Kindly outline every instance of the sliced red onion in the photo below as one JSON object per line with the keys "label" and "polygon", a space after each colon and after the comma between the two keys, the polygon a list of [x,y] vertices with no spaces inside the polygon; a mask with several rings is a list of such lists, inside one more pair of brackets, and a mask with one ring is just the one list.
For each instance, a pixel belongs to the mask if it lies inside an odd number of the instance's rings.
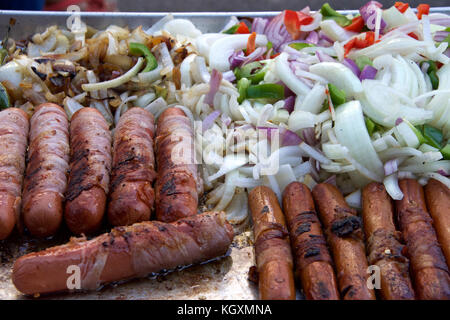
{"label": "sliced red onion", "polygon": [[280,128],[280,145],[283,146],[292,146],[299,145],[303,140],[294,132],[288,129],[284,128]]}
{"label": "sliced red onion", "polygon": [[238,51],[237,51],[232,54],[229,59],[231,69],[241,66],[241,65],[246,59],[245,55],[242,50]]}
{"label": "sliced red onion", "polygon": [[243,66],[247,64],[257,60],[262,57],[262,56],[267,50],[267,48],[265,47],[259,47],[255,49],[250,55],[246,56],[246,60],[240,65]]}
{"label": "sliced red onion", "polygon": [[213,104],[214,98],[219,89],[221,81],[222,81],[222,73],[215,69],[213,69],[211,74],[210,81],[210,87],[209,91],[206,95],[204,102],[208,104],[208,105],[213,106]]}
{"label": "sliced red onion", "polygon": [[317,32],[315,31],[311,31],[306,38],[306,42],[316,45],[318,44],[319,40],[319,36]]}
{"label": "sliced red onion", "polygon": [[437,173],[443,176],[448,177],[450,176],[449,173],[442,169],[441,169],[437,171]]}
{"label": "sliced red onion", "polygon": [[342,63],[347,67],[358,77],[360,77],[361,72],[359,68],[356,63],[352,59],[346,58],[345,57]]}
{"label": "sliced red onion", "polygon": [[252,33],[253,32],[255,32],[258,34],[264,34],[265,29],[270,20],[263,18],[256,17],[258,18],[254,18],[251,28]]}
{"label": "sliced red onion", "polygon": [[432,24],[448,27],[450,26],[450,16],[446,15],[447,14],[434,13],[429,15],[431,25]]}
{"label": "sliced red onion", "polygon": [[215,110],[207,116],[205,118],[202,122],[202,133],[203,133],[212,127],[213,124],[216,119],[220,116],[220,112],[219,110]]}
{"label": "sliced red onion", "polygon": [[231,124],[232,120],[229,116],[224,113],[221,115],[221,119],[223,123],[227,126],[229,126]]}
{"label": "sliced red onion", "polygon": [[388,176],[398,171],[398,163],[397,159],[393,159],[388,161],[384,164],[384,171],[386,176]]}
{"label": "sliced red onion", "polygon": [[324,181],[323,183],[327,183],[333,185],[337,187],[337,184],[336,175],[333,175],[331,176]]}
{"label": "sliced red onion", "polygon": [[444,31],[437,31],[434,36],[434,41],[439,42],[445,41],[444,40],[450,33],[450,32]]}
{"label": "sliced red onion", "polygon": [[318,33],[318,35],[320,40],[324,40],[332,44],[333,43],[335,42],[330,38],[321,30]]}
{"label": "sliced red onion", "polygon": [[223,79],[228,81],[231,82],[237,79],[236,78],[236,77],[233,71],[231,70],[228,71],[223,73]]}
{"label": "sliced red onion", "polygon": [[359,77],[361,81],[367,79],[373,80],[376,76],[378,70],[375,68],[369,65],[366,65],[361,72],[360,76]]}
{"label": "sliced red onion", "polygon": [[[382,8],[382,4],[376,1],[369,1],[369,2],[359,9],[360,13],[363,18],[366,25],[370,30],[374,31],[376,26],[375,25],[376,18],[377,14],[377,8]],[[382,19],[381,18],[380,28],[380,32],[382,32],[386,26],[386,22]]]}
{"label": "sliced red onion", "polygon": [[444,50],[444,55],[445,55],[450,58],[450,48],[447,48],[445,52]]}
{"label": "sliced red onion", "polygon": [[323,39],[320,39],[317,45],[318,47],[322,47],[327,48],[333,46],[333,43],[331,43]]}
{"label": "sliced red onion", "polygon": [[281,45],[291,40],[292,39],[286,28],[284,24],[284,14],[283,12],[271,19],[265,28],[264,33],[267,37],[269,41],[271,41],[275,50],[279,52]]}
{"label": "sliced red onion", "polygon": [[302,134],[303,138],[307,144],[313,146],[317,145],[318,142],[315,136],[315,131],[313,127],[309,127],[302,130]]}
{"label": "sliced red onion", "polygon": [[295,60],[290,62],[290,65],[294,72],[298,69],[306,71],[309,71],[310,65],[307,63],[301,61]]}
{"label": "sliced red onion", "polygon": [[336,60],[330,56],[324,53],[321,50],[317,50],[316,53],[316,55],[320,62],[336,62]]}
{"label": "sliced red onion", "polygon": [[290,96],[284,100],[284,108],[290,113],[294,110],[295,102],[296,97],[293,95],[291,96]]}
{"label": "sliced red onion", "polygon": [[396,126],[403,122],[403,119],[401,118],[397,118],[395,122],[395,124]]}

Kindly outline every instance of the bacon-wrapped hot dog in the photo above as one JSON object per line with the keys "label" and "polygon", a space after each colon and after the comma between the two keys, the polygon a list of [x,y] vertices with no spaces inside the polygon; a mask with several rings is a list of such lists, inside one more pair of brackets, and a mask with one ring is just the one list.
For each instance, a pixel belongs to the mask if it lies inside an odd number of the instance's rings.
{"label": "bacon-wrapped hot dog", "polygon": [[260,298],[264,300],[288,300],[295,299],[295,289],[293,271],[293,260],[290,247],[289,236],[286,226],[284,217],[275,194],[270,188],[264,186],[260,186],[253,189],[249,194],[249,203],[254,225],[255,249],[257,269],[259,277],[259,286]]}
{"label": "bacon-wrapped hot dog", "polygon": [[97,230],[100,226],[104,214],[109,185],[109,174],[111,166],[111,136],[108,125],[101,113],[93,108],[82,108],[73,115],[70,126],[70,141],[71,145],[70,164],[70,171],[66,195],[65,220],[70,230],[76,234],[87,233],[91,233]]}
{"label": "bacon-wrapped hot dog", "polygon": [[69,124],[65,111],[58,105],[51,103],[44,103],[37,107],[30,121],[30,129],[28,157],[28,162],[23,191],[23,202],[22,207],[24,222],[31,234],[38,237],[45,237],[53,235],[59,229],[63,216],[63,207],[64,195],[67,185],[67,179],[69,155]]}
{"label": "bacon-wrapped hot dog", "polygon": [[198,205],[198,198],[202,191],[202,181],[197,169],[197,165],[194,162],[194,141],[193,130],[189,119],[180,108],[173,107],[165,110],[158,119],[157,126],[156,149],[157,171],[157,180],[155,185],[156,201],[156,218],[161,221],[168,222],[174,221],[178,219],[196,214]]}
{"label": "bacon-wrapped hot dog", "polygon": [[326,241],[322,231],[321,226],[316,213],[313,199],[310,191],[307,186],[299,182],[291,182],[285,189],[283,193],[283,208],[290,234],[291,244],[295,260],[296,276],[300,279],[306,298],[313,300],[339,300],[339,295],[335,274],[333,268],[333,263],[326,245]]}
{"label": "bacon-wrapped hot dog", "polygon": [[130,225],[137,222],[149,220],[153,209],[154,199],[154,193],[152,185],[156,175],[154,168],[153,137],[154,133],[154,118],[152,114],[144,109],[140,108],[132,108],[122,115],[115,130],[113,146],[113,166],[111,176],[110,193],[110,201],[108,207],[108,219],[111,224],[116,226],[125,225]]}
{"label": "bacon-wrapped hot dog", "polygon": [[0,112],[0,240],[7,238],[14,228],[20,213],[23,176],[25,168],[25,159],[29,126],[28,116],[23,110],[16,108],[9,108]]}
{"label": "bacon-wrapped hot dog", "polygon": [[110,233],[106,233],[88,241],[82,238],[72,238],[68,244],[47,249],[43,251],[29,254],[19,258],[13,266],[12,280],[17,289],[25,294],[48,293],[68,290],[69,277],[79,268],[80,282],[79,289],[84,290],[96,289],[103,284],[117,281],[146,276],[152,273],[207,261],[226,254],[233,237],[233,230],[226,220],[223,212],[208,212],[169,223],[150,221],[138,223],[131,226],[114,228]]}
{"label": "bacon-wrapped hot dog", "polygon": [[450,189],[440,182],[434,179],[430,179],[425,187],[425,191],[427,206],[433,220],[435,229],[445,257],[446,257],[447,265],[450,269]]}
{"label": "bacon-wrapped hot dog", "polygon": [[423,189],[416,180],[408,179],[399,180],[399,186],[404,195],[403,200],[396,200],[396,208],[399,225],[406,243],[408,255],[410,259],[413,278],[416,293],[419,298],[425,300],[450,299],[450,275],[443,253],[437,240],[436,233],[432,226],[433,222],[426,208]]}
{"label": "bacon-wrapped hot dog", "polygon": [[343,196],[335,186],[326,183],[322,183],[315,186],[312,193],[319,210],[319,217],[324,226],[328,244],[331,248],[336,268],[341,297],[346,300],[375,300],[374,290],[368,288],[367,284],[368,274],[368,266],[363,239],[362,224],[355,211],[348,206]]}
{"label": "bacon-wrapped hot dog", "polygon": [[404,247],[400,242],[401,236],[400,232],[396,231],[394,223],[394,212],[393,203],[383,184],[374,182],[369,184],[363,189],[362,196],[364,231],[366,235],[369,264],[378,266],[380,269],[381,298],[388,300],[413,300],[415,296],[409,275],[409,260],[402,253]]}

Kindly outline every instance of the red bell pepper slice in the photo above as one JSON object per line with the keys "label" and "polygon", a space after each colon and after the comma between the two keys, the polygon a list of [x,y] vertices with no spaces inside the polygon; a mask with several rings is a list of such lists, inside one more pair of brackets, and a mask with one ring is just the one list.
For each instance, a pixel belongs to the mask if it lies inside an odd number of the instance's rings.
{"label": "red bell pepper slice", "polygon": [[407,35],[417,40],[419,40],[418,36],[413,32],[412,32]]}
{"label": "red bell pepper slice", "polygon": [[256,38],[256,32],[252,32],[248,39],[246,53],[247,56],[251,54],[256,48],[256,42],[255,44]]}
{"label": "red bell pepper slice", "polygon": [[364,39],[360,36],[356,37],[352,39],[344,45],[345,52],[344,55],[347,56],[350,51],[354,48],[356,48],[360,49],[365,48],[375,43],[375,34],[372,30],[368,32],[364,33]]}
{"label": "red bell pepper slice", "polygon": [[422,19],[422,15],[429,15],[430,5],[426,4],[419,4],[419,6],[417,8],[417,15],[418,19]]}
{"label": "red bell pepper slice", "polygon": [[314,18],[302,12],[298,12],[291,10],[285,10],[284,13],[284,23],[287,30],[291,36],[294,40],[299,38],[301,32],[300,30],[300,26],[303,25],[307,25],[313,22]]}
{"label": "red bell pepper slice", "polygon": [[238,29],[236,31],[237,34],[246,34],[250,33],[250,31],[248,27],[244,22],[240,22]]}
{"label": "red bell pepper slice", "polygon": [[409,8],[409,4],[407,3],[399,2],[395,2],[395,7],[402,13],[403,13]]}
{"label": "red bell pepper slice", "polygon": [[361,31],[364,27],[364,20],[362,16],[358,16],[358,17],[353,18],[352,23],[344,28],[345,30],[355,32],[361,32]]}

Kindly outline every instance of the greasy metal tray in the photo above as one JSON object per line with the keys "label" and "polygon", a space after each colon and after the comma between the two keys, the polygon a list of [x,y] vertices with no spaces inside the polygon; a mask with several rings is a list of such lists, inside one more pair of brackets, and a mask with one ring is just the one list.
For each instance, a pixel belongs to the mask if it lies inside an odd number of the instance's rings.
{"label": "greasy metal tray", "polygon": [[[195,266],[167,274],[162,274],[152,278],[139,279],[120,284],[106,286],[99,291],[82,293],[55,295],[44,297],[55,299],[230,299],[241,300],[258,298],[257,286],[248,281],[248,269],[255,264],[252,242],[252,233],[249,229],[241,232],[235,238],[228,256],[202,265]],[[61,230],[57,236],[50,240],[37,240],[25,235],[14,234],[11,238],[0,242],[0,299],[19,299],[26,298],[17,291],[11,281],[11,267],[16,258],[27,253],[40,250],[50,246],[67,242],[70,236],[67,230]],[[54,12],[8,11],[0,10],[0,38],[4,37],[4,31],[8,26],[10,17],[16,18],[16,24],[11,31],[11,37],[15,39],[24,39],[52,25],[66,26],[67,19],[73,14],[69,12]],[[81,20],[91,26],[102,30],[112,24],[134,28],[138,26],[149,27],[168,13],[104,13],[80,12]],[[217,32],[222,28],[231,16],[244,17],[271,17],[280,12],[225,12],[221,13],[207,12],[201,13],[174,13],[174,17],[189,18],[202,32]],[[432,12],[450,13],[450,7],[431,8]],[[344,13],[353,13],[356,11],[340,11]]]}

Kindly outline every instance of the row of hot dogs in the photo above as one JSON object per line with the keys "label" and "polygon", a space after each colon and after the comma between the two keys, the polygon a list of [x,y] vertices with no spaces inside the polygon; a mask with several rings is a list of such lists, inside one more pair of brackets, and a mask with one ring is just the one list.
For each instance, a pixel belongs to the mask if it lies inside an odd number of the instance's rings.
{"label": "row of hot dogs", "polygon": [[[249,193],[249,203],[254,223],[255,247],[260,297],[264,299],[295,299],[295,276],[300,282],[307,299],[376,299],[375,287],[382,299],[394,300],[425,299],[450,299],[450,189],[432,178],[425,188],[425,195],[422,187],[416,180],[406,179],[399,182],[405,198],[393,203],[382,184],[372,183],[364,188],[362,194],[362,217],[358,216],[355,210],[348,206],[343,196],[335,186],[325,183],[316,185],[311,192],[303,183],[293,182],[283,191],[282,210],[274,193],[267,187],[257,187]],[[377,280],[372,274],[379,276],[377,289]]]}
{"label": "row of hot dogs", "polygon": [[[198,195],[202,189],[202,182],[198,175],[196,166],[174,161],[172,155],[174,149],[192,150],[191,142],[193,134],[189,119],[180,108],[169,108],[159,117],[155,141],[158,170],[155,172],[154,140],[154,116],[143,108],[133,108],[123,114],[112,137],[108,125],[100,112],[92,108],[84,108],[75,113],[69,122],[63,109],[56,104],[46,103],[37,107],[30,121],[26,113],[19,109],[9,108],[0,113],[0,240],[7,238],[17,224],[21,230],[22,222],[35,237],[46,237],[56,234],[64,219],[68,227],[74,234],[91,233],[99,229],[106,211],[110,224],[115,226],[130,225],[136,222],[149,220],[155,203],[156,218],[161,221],[170,222],[197,213]],[[152,189],[155,178],[156,192]]]}

